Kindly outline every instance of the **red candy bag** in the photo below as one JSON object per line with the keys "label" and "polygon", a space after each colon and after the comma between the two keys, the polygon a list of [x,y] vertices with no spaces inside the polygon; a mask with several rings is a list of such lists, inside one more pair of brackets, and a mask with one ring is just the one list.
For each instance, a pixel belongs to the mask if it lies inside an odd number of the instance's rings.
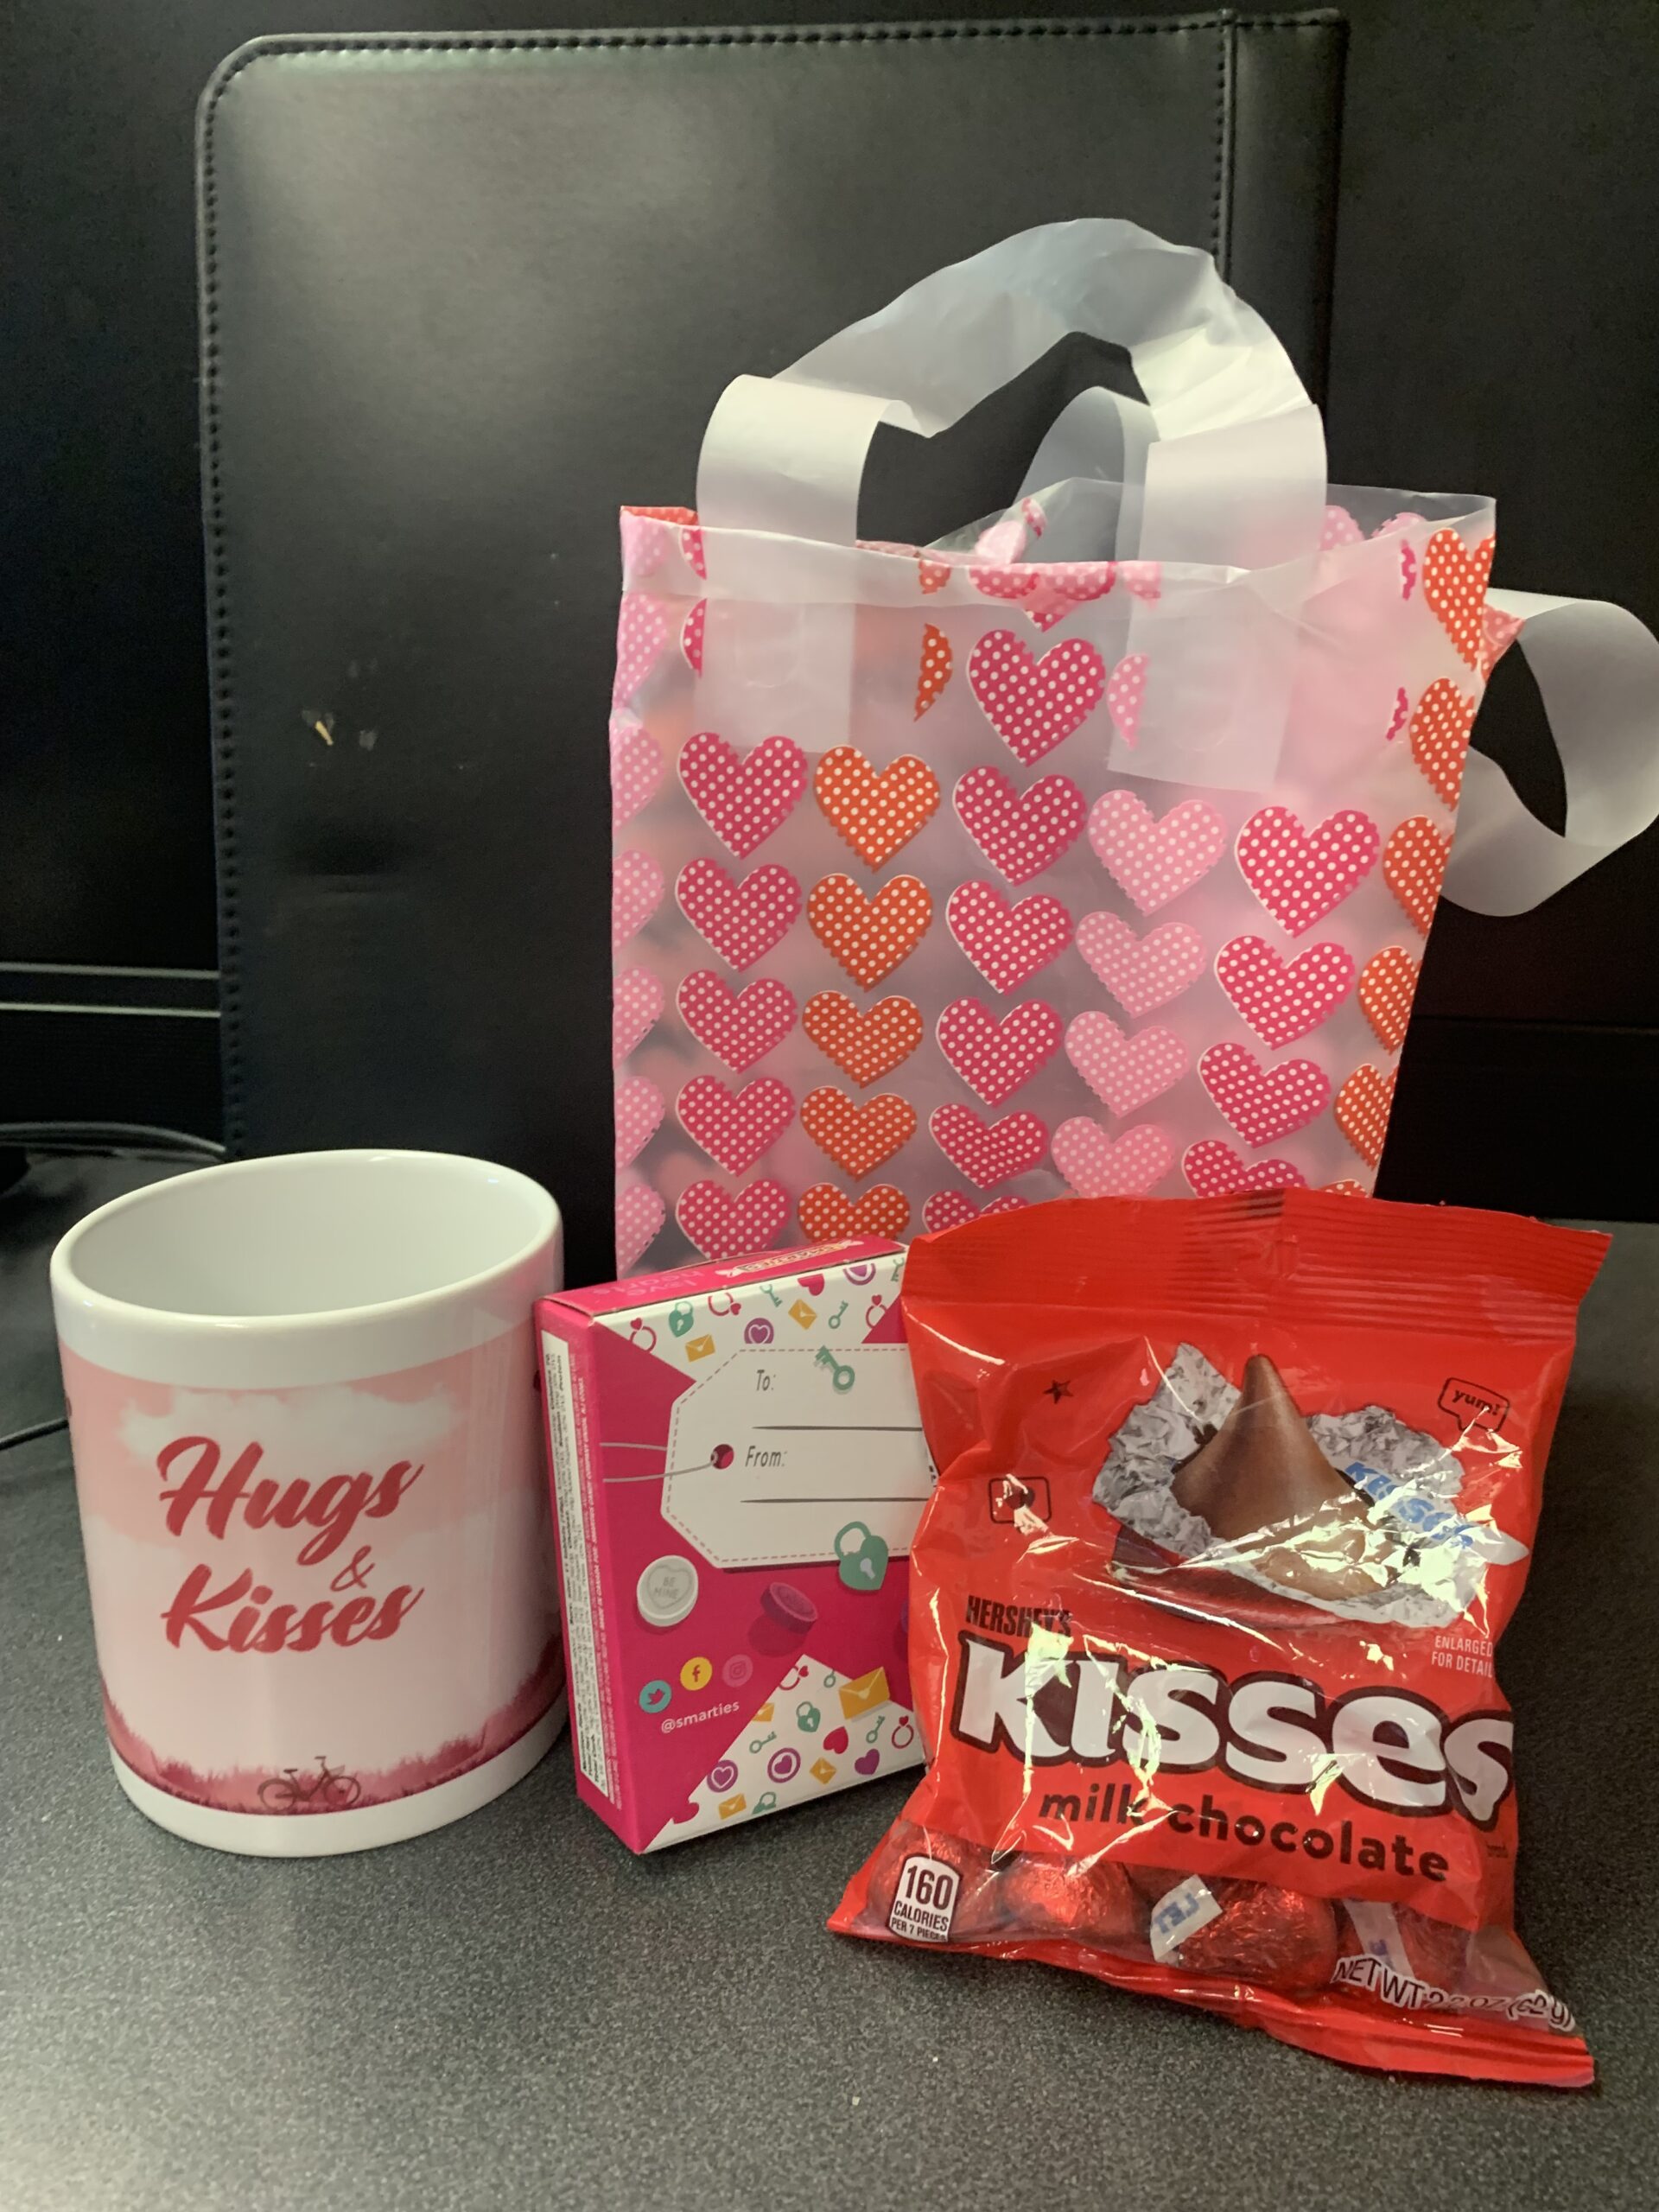
{"label": "red candy bag", "polygon": [[1510,1927],[1517,1829],[1509,1709],[1493,1675],[1492,1652],[1522,1590],[1579,1309],[1607,1240],[1522,1218],[1297,1190],[1203,1201],[1070,1200],[980,1221],[912,1247],[903,1298],[922,1415],[940,1478],[912,1547],[911,1671],[931,1764],[893,1830],[851,1883],[830,1925],[841,1932],[1043,1961],[1221,2013],[1307,2050],[1359,2065],[1576,2087],[1592,2081],[1592,2063],[1567,2009],[1547,1991]]}

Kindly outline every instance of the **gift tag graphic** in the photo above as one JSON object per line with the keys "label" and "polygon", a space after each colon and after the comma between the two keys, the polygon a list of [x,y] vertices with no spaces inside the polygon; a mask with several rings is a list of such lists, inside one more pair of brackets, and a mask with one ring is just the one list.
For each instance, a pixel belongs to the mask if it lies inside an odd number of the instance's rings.
{"label": "gift tag graphic", "polygon": [[1051,963],[1071,943],[1072,930],[1070,912],[1059,900],[1044,893],[1032,893],[1014,905],[993,885],[976,880],[957,887],[947,902],[947,925],[962,950],[997,993],[1007,995]]}
{"label": "gift tag graphic", "polygon": [[1065,1122],[1054,1133],[1052,1149],[1055,1164],[1071,1187],[1082,1197],[1141,1195],[1150,1191],[1174,1165],[1174,1147],[1165,1131],[1154,1123],[1136,1124],[1113,1141],[1094,1120],[1081,1116]]}
{"label": "gift tag graphic", "polygon": [[741,754],[716,733],[701,732],[688,739],[679,755],[679,773],[684,790],[709,828],[737,858],[746,858],[778,829],[802,798],[807,783],[806,759],[800,747],[786,737],[772,735]]}
{"label": "gift tag graphic", "polygon": [[1171,922],[1156,926],[1141,938],[1124,918],[1104,910],[1084,915],[1077,925],[1077,948],[1097,978],[1131,1016],[1141,1016],[1181,995],[1204,971],[1206,950],[1200,933],[1186,923]]}
{"label": "gift tag graphic", "polygon": [[954,802],[958,817],[983,855],[1013,884],[1020,884],[1048,868],[1074,843],[1085,824],[1086,807],[1082,793],[1070,779],[1057,774],[1042,777],[1021,795],[1008,778],[990,766],[980,766],[966,773],[955,786]]}
{"label": "gift tag graphic", "polygon": [[[997,630],[982,636],[969,658],[969,686],[991,726],[1020,761],[1029,766],[1065,741],[1085,721],[1099,703],[1106,686],[1106,670],[1100,653],[1084,639],[1073,638],[1051,647],[1039,658],[1013,631]],[[1007,572],[1027,579],[1021,597],[1041,581],[1037,571],[1028,568]],[[974,581],[982,590],[978,570]]]}
{"label": "gift tag graphic", "polygon": [[1143,913],[1157,910],[1198,881],[1216,864],[1225,847],[1226,830],[1223,817],[1207,803],[1194,799],[1181,801],[1155,819],[1136,793],[1120,786],[1102,795],[1089,815],[1089,836],[1097,858]]}

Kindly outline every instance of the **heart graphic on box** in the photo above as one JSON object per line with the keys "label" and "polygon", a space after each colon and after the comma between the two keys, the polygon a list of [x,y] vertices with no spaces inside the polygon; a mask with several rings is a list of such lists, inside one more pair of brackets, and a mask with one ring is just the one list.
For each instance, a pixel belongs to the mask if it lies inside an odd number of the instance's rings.
{"label": "heart graphic on box", "polygon": [[1061,1018],[1053,1007],[1040,1000],[1026,1002],[999,1019],[976,998],[968,997],[953,1001],[940,1013],[936,1030],[940,1048],[954,1070],[988,1105],[999,1105],[1030,1080],[1058,1049],[1064,1031]]}
{"label": "heart graphic on box", "polygon": [[1013,905],[997,887],[977,879],[958,886],[947,902],[947,922],[951,934],[964,954],[999,994],[1007,995],[1049,965],[1071,941],[1072,927],[1069,912],[1060,901],[1045,893],[1032,893]]}

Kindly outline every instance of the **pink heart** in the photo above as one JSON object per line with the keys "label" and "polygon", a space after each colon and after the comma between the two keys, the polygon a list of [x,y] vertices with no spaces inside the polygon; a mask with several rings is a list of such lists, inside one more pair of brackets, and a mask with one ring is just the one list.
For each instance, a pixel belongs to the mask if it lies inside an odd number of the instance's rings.
{"label": "pink heart", "polygon": [[1116,580],[1116,564],[1109,561],[1095,563],[1046,563],[1040,571],[1043,581],[1037,593],[1027,602],[1024,612],[1046,632],[1084,603],[1109,594]]}
{"label": "pink heart", "polygon": [[1493,669],[1524,626],[1524,618],[1501,611],[1488,601],[1483,607],[1483,647],[1480,657],[1480,672],[1484,679],[1489,678]]}
{"label": "pink heart", "polygon": [[1020,512],[1029,527],[1032,536],[1039,538],[1046,533],[1046,518],[1039,501],[1033,495],[1027,495],[1020,500]]}
{"label": "pink heart", "polygon": [[1168,1170],[1175,1159],[1173,1147],[1165,1132],[1155,1123],[1138,1123],[1113,1141],[1093,1119],[1076,1116],[1056,1129],[1052,1147],[1054,1162],[1073,1190],[1084,1198],[1139,1195],[1149,1192]]}
{"label": "pink heart", "polygon": [[700,601],[693,607],[683,625],[680,641],[683,656],[694,671],[701,675],[703,664],[703,646],[706,615],[706,601]]}
{"label": "pink heart", "polygon": [[1198,1197],[1212,1197],[1245,1192],[1281,1190],[1305,1186],[1305,1176],[1293,1163],[1278,1158],[1249,1163],[1223,1141],[1211,1138],[1190,1146],[1181,1161],[1187,1181]]}
{"label": "pink heart", "polygon": [[1155,927],[1142,939],[1122,917],[1100,910],[1084,916],[1077,925],[1076,940],[1080,952],[1098,979],[1132,1015],[1140,1016],[1179,996],[1205,971],[1205,942],[1197,930],[1184,923],[1170,922]]}
{"label": "pink heart", "polygon": [[747,969],[777,944],[800,915],[802,899],[799,885],[790,871],[774,863],[761,865],[737,884],[719,863],[702,857],[687,864],[677,879],[677,895],[683,912],[709,944],[737,970]]}
{"label": "pink heart", "polygon": [[849,1739],[848,1732],[844,1726],[839,1726],[825,1735],[822,1740],[823,1751],[831,1755],[838,1755],[847,1750]]}
{"label": "pink heart", "polygon": [[1357,973],[1356,962],[1344,947],[1332,942],[1313,944],[1288,963],[1260,936],[1243,935],[1229,941],[1216,957],[1216,976],[1241,1017],[1269,1047],[1277,1047],[1306,1035],[1325,1021],[1352,990]]}
{"label": "pink heart", "polygon": [[1156,561],[1124,561],[1117,563],[1117,579],[1129,593],[1147,602],[1157,602],[1160,597],[1161,583],[1161,564]]}
{"label": "pink heart", "polygon": [[669,536],[661,520],[625,509],[621,513],[620,528],[625,582],[631,583],[643,580],[659,568],[668,551]]}
{"label": "pink heart", "polygon": [[710,1262],[725,1261],[770,1249],[788,1217],[791,1202],[782,1185],[769,1179],[760,1179],[735,1195],[714,1180],[690,1184],[681,1194],[676,1207],[676,1219],[689,1239]]}
{"label": "pink heart", "polygon": [[1016,561],[1024,547],[1027,534],[1027,522],[1023,512],[1017,510],[1009,512],[980,533],[975,543],[974,553],[982,561],[995,564],[1002,564]]}
{"label": "pink heart", "polygon": [[1060,1014],[1043,1000],[1027,1001],[999,1019],[976,998],[968,997],[951,1001],[940,1014],[936,1030],[940,1048],[954,1070],[988,1105],[996,1106],[1013,1095],[1048,1061],[1060,1044],[1063,1028]]}
{"label": "pink heart", "polygon": [[747,857],[779,826],[800,799],[808,784],[806,760],[801,747],[785,736],[768,736],[747,753],[740,753],[718,734],[704,731],[688,739],[679,757],[679,773],[685,790],[708,825],[737,857]]}
{"label": "pink heart", "polygon": [[880,1752],[878,1749],[872,1749],[856,1757],[854,1762],[855,1770],[861,1776],[868,1777],[874,1775],[878,1770],[880,1764]]}
{"label": "pink heart", "polygon": [[657,601],[644,594],[625,594],[621,600],[617,637],[617,661],[612,703],[620,705],[632,697],[651,672],[666,637],[667,626],[664,610]]}
{"label": "pink heart", "polygon": [[1187,1072],[1191,1059],[1185,1043],[1166,1028],[1153,1027],[1129,1038],[1103,1011],[1092,1010],[1077,1015],[1065,1033],[1066,1056],[1116,1117],[1122,1118],[1171,1087]]}
{"label": "pink heart", "polygon": [[949,1188],[934,1192],[924,1207],[925,1226],[932,1233],[940,1233],[976,1218],[1026,1208],[1029,1201],[1011,1193],[988,1201],[982,1205],[959,1189]]}
{"label": "pink heart", "polygon": [[1264,1070],[1247,1047],[1230,1042],[1212,1046],[1199,1058],[1199,1077],[1220,1113],[1251,1147],[1259,1147],[1306,1125],[1319,1116],[1329,1101],[1331,1086],[1326,1072],[1312,1060],[1293,1060]]}
{"label": "pink heart", "polygon": [[1409,702],[1406,689],[1402,686],[1397,689],[1394,712],[1384,734],[1385,742],[1391,742],[1407,725],[1409,715]]}
{"label": "pink heart", "polygon": [[969,771],[957,785],[953,799],[959,817],[981,850],[1012,884],[1022,883],[1047,868],[1070,848],[1084,828],[1086,810],[1082,791],[1067,778],[1057,774],[1039,778],[1023,796],[1001,772],[985,765]]}
{"label": "pink heart", "polygon": [[663,895],[664,883],[660,868],[648,855],[634,849],[615,855],[613,869],[613,950],[617,950],[650,919]]}
{"label": "pink heart", "polygon": [[984,1191],[1040,1165],[1049,1140],[1046,1127],[1033,1113],[1017,1111],[990,1125],[972,1109],[956,1103],[936,1109],[928,1125],[937,1144],[951,1163],[978,1188]]}
{"label": "pink heart", "polygon": [[[988,543],[995,534],[987,531],[977,543],[975,550],[986,556],[984,560],[969,567],[969,580],[976,589],[987,597],[1020,601],[1036,591],[1041,580],[1038,567],[1014,565],[995,544]],[[1023,525],[1015,523],[1020,535],[1012,549],[1016,553],[1023,543]]]}
{"label": "pink heart", "polygon": [[618,1191],[616,1203],[615,1240],[618,1275],[627,1275],[661,1230],[665,1214],[664,1202],[659,1193],[649,1184],[637,1183]]}
{"label": "pink heart", "polygon": [[775,1048],[794,1027],[798,1010],[795,997],[782,983],[769,978],[759,978],[736,992],[715,971],[702,969],[685,976],[678,988],[676,1003],[690,1032],[712,1053],[740,1074]]}
{"label": "pink heart", "polygon": [[788,1127],[794,1117],[796,1098],[788,1086],[773,1077],[762,1077],[747,1084],[736,1096],[720,1077],[702,1075],[684,1084],[676,1107],[683,1127],[717,1164],[735,1174],[746,1172]]}
{"label": "pink heart", "polygon": [[1362,542],[1365,534],[1348,510],[1337,505],[1326,505],[1320,538],[1321,550],[1333,550],[1348,544]]}
{"label": "pink heart", "polygon": [[1098,704],[1105,686],[1106,671],[1099,652],[1084,639],[1073,638],[1053,646],[1038,658],[1012,630],[997,630],[981,637],[968,663],[970,689],[993,728],[1023,764],[1033,764],[1077,730]]}
{"label": "pink heart", "polygon": [[1147,657],[1143,653],[1132,653],[1119,660],[1113,671],[1105,693],[1109,711],[1127,747],[1134,747],[1146,683]]}
{"label": "pink heart", "polygon": [[681,527],[680,541],[683,555],[688,564],[700,578],[706,579],[707,572],[702,536],[700,527],[692,524]]}
{"label": "pink heart", "polygon": [[995,990],[1007,995],[1052,963],[1071,940],[1072,928],[1069,912],[1060,901],[1046,894],[1032,893],[1013,906],[997,888],[979,880],[959,885],[946,904],[949,929],[959,947]]}
{"label": "pink heart", "polygon": [[1355,809],[1344,809],[1327,817],[1313,834],[1305,831],[1298,817],[1287,807],[1274,805],[1259,810],[1239,831],[1236,854],[1242,875],[1263,907],[1294,938],[1302,934],[1340,904],[1375,865],[1382,846],[1379,832],[1370,817]]}
{"label": "pink heart", "polygon": [[1090,810],[1089,837],[1097,857],[1142,912],[1154,912],[1197,882],[1216,864],[1226,845],[1226,826],[1215,808],[1196,798],[1180,802],[1156,820],[1136,794],[1122,786],[1104,793]]}
{"label": "pink heart", "polygon": [[613,829],[619,831],[648,803],[658,786],[664,765],[659,746],[644,726],[630,715],[613,714],[610,722]]}
{"label": "pink heart", "polygon": [[619,1171],[631,1165],[659,1127],[666,1106],[662,1094],[656,1085],[642,1076],[631,1077],[617,1088],[614,1098],[615,1164]]}
{"label": "pink heart", "polygon": [[664,1002],[663,987],[656,976],[641,967],[615,975],[613,984],[613,1063],[615,1067],[636,1048],[660,1017]]}

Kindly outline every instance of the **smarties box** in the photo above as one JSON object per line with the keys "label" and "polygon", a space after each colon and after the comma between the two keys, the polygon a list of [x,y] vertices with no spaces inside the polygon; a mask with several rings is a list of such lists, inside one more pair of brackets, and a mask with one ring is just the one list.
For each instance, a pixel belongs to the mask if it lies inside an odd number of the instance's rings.
{"label": "smarties box", "polygon": [[933,1477],[916,1408],[898,1303],[904,1252],[887,1241],[852,1239],[565,1293],[537,1302],[579,1793],[635,1852],[647,1852],[920,1763],[906,1653],[909,1540]]}

